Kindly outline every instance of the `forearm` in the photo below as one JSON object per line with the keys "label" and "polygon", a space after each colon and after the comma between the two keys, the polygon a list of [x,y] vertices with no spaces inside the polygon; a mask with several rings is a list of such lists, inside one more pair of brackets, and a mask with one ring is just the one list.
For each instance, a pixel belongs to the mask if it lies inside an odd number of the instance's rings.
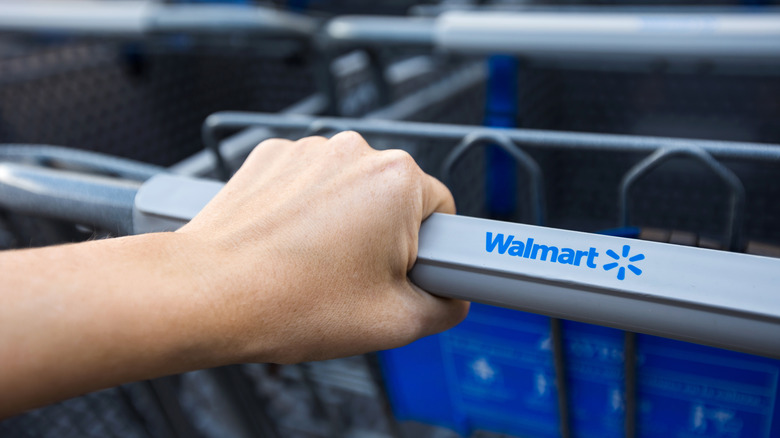
{"label": "forearm", "polygon": [[185,235],[166,233],[0,253],[0,277],[3,285],[0,294],[0,359],[0,417],[49,402],[126,382],[221,364],[230,348],[229,339],[222,339],[211,329],[218,312],[206,288],[197,258],[188,257],[189,246]]}

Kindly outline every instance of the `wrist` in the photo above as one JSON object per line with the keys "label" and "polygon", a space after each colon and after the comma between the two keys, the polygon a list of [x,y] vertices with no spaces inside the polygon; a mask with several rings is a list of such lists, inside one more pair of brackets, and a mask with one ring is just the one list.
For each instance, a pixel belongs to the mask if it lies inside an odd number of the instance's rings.
{"label": "wrist", "polygon": [[166,322],[174,332],[182,351],[189,356],[188,360],[202,368],[220,366],[236,362],[235,352],[239,345],[229,329],[229,315],[222,297],[226,286],[221,261],[225,259],[215,248],[189,234],[175,232],[144,235],[159,249],[159,264],[171,267],[160,279],[161,287],[166,299],[163,304],[167,309],[166,313],[176,320]]}
{"label": "wrist", "polygon": [[[204,355],[202,359],[211,367],[236,363],[273,361],[274,356],[272,351],[278,340],[273,325],[274,315],[271,295],[280,289],[274,287],[274,257],[264,255],[263,246],[259,243],[252,245],[253,252],[246,254],[240,251],[241,246],[226,244],[226,239],[219,239],[204,230],[190,232],[184,230],[172,233],[163,233],[165,256],[183,276],[181,283],[187,292],[178,296],[179,305],[188,305],[192,321],[198,321],[188,329],[189,336],[198,337],[197,349]],[[246,275],[249,264],[255,266],[253,275]]]}

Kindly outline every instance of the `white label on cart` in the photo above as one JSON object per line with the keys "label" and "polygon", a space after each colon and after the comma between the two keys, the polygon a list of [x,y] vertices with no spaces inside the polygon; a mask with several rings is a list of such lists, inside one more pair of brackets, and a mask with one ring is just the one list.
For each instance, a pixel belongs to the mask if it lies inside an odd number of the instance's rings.
{"label": "white label on cart", "polygon": [[495,253],[525,259],[539,261],[545,261],[573,267],[596,269],[600,266],[605,271],[615,271],[618,280],[625,280],[627,271],[639,277],[643,271],[635,264],[645,259],[645,255],[640,253],[631,254],[631,246],[626,244],[617,251],[610,249],[599,251],[596,247],[582,248],[569,248],[535,242],[534,237],[521,238],[510,234],[494,233],[487,231],[485,239],[485,250],[489,253]]}

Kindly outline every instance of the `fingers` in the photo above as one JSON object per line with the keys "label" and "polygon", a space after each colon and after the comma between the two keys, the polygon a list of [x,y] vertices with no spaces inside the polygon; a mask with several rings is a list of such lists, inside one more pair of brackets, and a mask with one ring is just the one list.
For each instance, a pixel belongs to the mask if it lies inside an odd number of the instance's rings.
{"label": "fingers", "polygon": [[408,152],[398,149],[391,149],[378,152],[384,155],[389,162],[395,162],[413,177],[408,180],[412,181],[411,185],[406,187],[406,190],[412,189],[416,190],[420,188],[417,184],[421,184],[422,204],[422,209],[420,221],[423,221],[433,213],[438,212],[450,214],[455,214],[456,211],[454,199],[448,188],[439,180],[425,173],[419,166],[414,159]]}
{"label": "fingers", "polygon": [[423,192],[423,220],[435,212],[439,212],[449,214],[456,214],[456,209],[454,199],[448,188],[439,180],[429,175],[425,174]]}
{"label": "fingers", "polygon": [[260,143],[253,149],[246,162],[262,165],[282,154],[287,153],[294,153],[298,154],[305,153],[306,149],[311,148],[316,148],[328,142],[328,139],[320,136],[310,136],[295,141],[279,138],[273,138],[265,140]]}

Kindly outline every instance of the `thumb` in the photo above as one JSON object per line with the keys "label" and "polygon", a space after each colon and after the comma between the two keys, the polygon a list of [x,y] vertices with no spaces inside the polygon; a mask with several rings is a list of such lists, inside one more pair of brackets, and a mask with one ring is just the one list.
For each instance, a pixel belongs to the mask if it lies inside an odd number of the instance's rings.
{"label": "thumb", "polygon": [[470,306],[470,302],[456,299],[440,297],[431,294],[425,291],[413,283],[407,278],[405,285],[409,293],[413,294],[419,298],[419,302],[417,308],[420,312],[418,315],[417,333],[413,336],[419,338],[442,332],[455,326],[465,319],[468,313]]}

